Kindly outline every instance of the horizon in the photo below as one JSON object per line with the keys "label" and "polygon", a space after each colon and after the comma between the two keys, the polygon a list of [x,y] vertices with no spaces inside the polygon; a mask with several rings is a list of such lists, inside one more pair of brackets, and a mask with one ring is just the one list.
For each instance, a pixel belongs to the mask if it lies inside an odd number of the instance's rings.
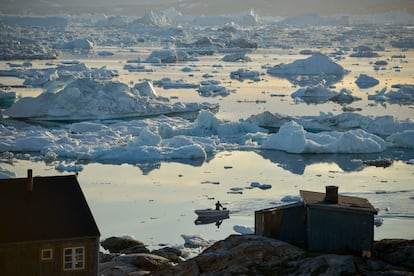
{"label": "horizon", "polygon": [[236,1],[222,0],[209,0],[208,3],[200,0],[169,0],[165,1],[157,0],[150,1],[142,0],[120,0],[115,2],[108,0],[56,0],[52,1],[38,0],[30,1],[29,5],[26,0],[3,0],[0,9],[0,14],[5,15],[15,15],[40,16],[62,14],[78,15],[92,13],[96,14],[102,13],[107,15],[142,16],[150,10],[160,10],[173,8],[185,15],[204,15],[209,16],[239,13],[253,9],[257,13],[262,16],[277,16],[286,17],[295,16],[308,13],[315,13],[323,16],[341,14],[379,14],[398,11],[414,15],[414,6],[411,0],[396,0],[392,1],[384,0],[352,0],[348,1],[334,0],[294,0],[286,1],[258,0],[252,5],[240,0]]}

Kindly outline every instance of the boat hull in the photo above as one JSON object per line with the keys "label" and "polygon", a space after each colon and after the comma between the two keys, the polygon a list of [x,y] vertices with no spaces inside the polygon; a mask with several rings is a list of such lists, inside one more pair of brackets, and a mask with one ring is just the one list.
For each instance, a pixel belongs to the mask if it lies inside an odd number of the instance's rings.
{"label": "boat hull", "polygon": [[202,209],[198,210],[195,210],[195,213],[200,217],[213,217],[211,218],[220,217],[224,217],[229,216],[229,210],[224,210],[206,209]]}

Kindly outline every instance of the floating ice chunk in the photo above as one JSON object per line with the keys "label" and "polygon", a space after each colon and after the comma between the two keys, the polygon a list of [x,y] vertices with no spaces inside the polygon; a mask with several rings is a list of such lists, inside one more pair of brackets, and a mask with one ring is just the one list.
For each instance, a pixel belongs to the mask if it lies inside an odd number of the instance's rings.
{"label": "floating ice chunk", "polygon": [[414,149],[414,130],[407,130],[405,131],[393,134],[387,137],[386,140],[387,141],[393,144],[393,146],[398,147],[409,148]]}
{"label": "floating ice chunk", "polygon": [[320,103],[328,101],[331,98],[338,95],[338,92],[333,91],[319,85],[320,86],[312,86],[304,88],[299,89],[293,93],[291,95],[292,98],[300,98],[304,100],[306,102],[311,102]]}
{"label": "floating ice chunk", "polygon": [[60,163],[56,166],[55,167],[56,170],[60,172],[79,172],[83,170],[83,166],[80,164],[66,164],[62,162],[63,163]]}
{"label": "floating ice chunk", "polygon": [[374,218],[374,224],[376,227],[380,227],[383,223],[384,219],[380,217],[376,216]]}
{"label": "floating ice chunk", "polygon": [[211,97],[222,96],[224,97],[229,95],[231,93],[225,87],[217,85],[201,85],[197,90],[200,95],[200,96],[207,97]]}
{"label": "floating ice chunk", "polygon": [[5,179],[14,178],[16,177],[15,173],[7,170],[0,167],[0,179]]}
{"label": "floating ice chunk", "polygon": [[262,148],[267,149],[271,149],[282,150],[291,153],[362,153],[381,152],[386,149],[386,142],[381,138],[372,134],[368,133],[361,129],[342,132],[333,131],[333,132],[310,133],[306,132],[302,126],[292,120],[291,122],[283,124],[278,133],[272,135],[262,144]]}
{"label": "floating ice chunk", "polygon": [[158,96],[151,82],[147,81],[144,81],[144,82],[136,84],[135,85],[134,87],[139,91],[141,96],[147,96],[153,98],[157,98]]}
{"label": "floating ice chunk", "polygon": [[379,90],[373,95],[368,95],[368,99],[370,100],[381,101],[386,101],[400,103],[412,103],[414,100],[414,85],[395,85],[394,88],[398,88],[398,90],[391,90],[387,92],[387,87],[382,88],[384,89]]}
{"label": "floating ice chunk", "polygon": [[206,240],[199,235],[191,235],[181,234],[181,236],[184,240],[185,242],[184,246],[187,247],[191,248],[195,248],[204,247],[202,248],[208,247],[212,245],[213,241],[210,241]]}
{"label": "floating ice chunk", "polygon": [[271,75],[336,75],[343,76],[346,72],[342,66],[332,61],[328,56],[318,53],[306,59],[297,60],[289,64],[281,64],[274,67],[268,68],[267,73]]}
{"label": "floating ice chunk", "polygon": [[322,113],[317,116],[299,116],[297,117],[275,113],[275,115],[267,111],[259,114],[250,116],[246,121],[259,126],[277,128],[290,121],[294,121],[303,126],[303,129],[315,131],[327,131],[340,130],[342,131],[356,129],[362,129],[370,133],[385,137],[395,133],[407,130],[414,130],[414,122],[412,119],[400,120],[390,115],[384,116],[372,117],[350,112],[346,112],[336,115],[329,113]]}
{"label": "floating ice chunk", "polygon": [[88,39],[80,38],[79,39],[75,39],[71,41],[58,45],[54,46],[59,49],[74,49],[91,50],[94,46],[93,42],[89,41]]}
{"label": "floating ice chunk", "polygon": [[245,226],[235,225],[234,227],[233,225],[233,230],[238,233],[241,234],[254,234],[255,230],[254,232],[254,227],[249,227]]}
{"label": "floating ice chunk", "polygon": [[230,72],[230,78],[239,80],[243,81],[242,80],[248,79],[256,81],[260,81],[260,77],[259,79],[260,73],[258,72],[245,69],[237,69],[239,70]]}
{"label": "floating ice chunk", "polygon": [[258,182],[253,182],[249,185],[254,188],[258,188],[264,190],[270,189],[272,186],[269,184],[262,184]]}
{"label": "floating ice chunk", "polygon": [[146,60],[146,62],[151,63],[174,63],[195,60],[195,59],[190,57],[187,53],[183,51],[167,50],[154,50]]}
{"label": "floating ice chunk", "polygon": [[246,62],[251,62],[252,60],[250,57],[246,56],[246,51],[242,51],[244,52],[239,52],[226,55],[222,58],[223,61],[228,62],[235,62],[239,61]]}
{"label": "floating ice chunk", "polygon": [[163,87],[165,89],[194,89],[199,87],[199,85],[185,82],[185,81],[181,79],[179,80],[173,81],[169,78],[164,78],[158,81],[154,81],[154,83],[155,85]]}
{"label": "floating ice chunk", "polygon": [[301,200],[301,197],[300,196],[296,196],[289,195],[282,197],[281,202],[297,202]]}
{"label": "floating ice chunk", "polygon": [[15,118],[27,118],[47,120],[72,120],[79,121],[83,120],[125,118],[151,116],[165,114],[173,114],[197,112],[203,109],[208,109],[213,110],[217,107],[208,103],[185,103],[181,102],[171,103],[165,98],[158,97],[151,83],[147,82],[138,85],[132,89],[125,84],[116,82],[103,82],[87,79],[71,79],[61,84],[61,86],[46,91],[35,98],[27,97],[21,99],[4,112],[5,115]]}
{"label": "floating ice chunk", "polygon": [[379,82],[378,80],[365,74],[360,74],[358,78],[355,82],[359,88],[363,89],[372,87],[378,84]]}

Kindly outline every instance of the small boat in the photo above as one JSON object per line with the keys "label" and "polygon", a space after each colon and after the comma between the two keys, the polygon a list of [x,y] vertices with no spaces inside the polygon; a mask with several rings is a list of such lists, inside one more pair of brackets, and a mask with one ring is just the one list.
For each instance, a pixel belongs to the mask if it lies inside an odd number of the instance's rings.
{"label": "small boat", "polygon": [[227,209],[216,210],[214,209],[208,208],[210,209],[201,209],[195,210],[195,213],[200,217],[224,217],[229,216],[229,210]]}

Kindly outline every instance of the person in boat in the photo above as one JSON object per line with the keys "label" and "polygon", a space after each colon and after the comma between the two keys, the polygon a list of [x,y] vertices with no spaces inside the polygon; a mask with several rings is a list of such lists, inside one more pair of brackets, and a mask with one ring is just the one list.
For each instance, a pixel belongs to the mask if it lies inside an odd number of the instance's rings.
{"label": "person in boat", "polygon": [[222,204],[218,201],[217,202],[215,205],[216,206],[216,210],[220,210],[220,208],[223,208]]}

